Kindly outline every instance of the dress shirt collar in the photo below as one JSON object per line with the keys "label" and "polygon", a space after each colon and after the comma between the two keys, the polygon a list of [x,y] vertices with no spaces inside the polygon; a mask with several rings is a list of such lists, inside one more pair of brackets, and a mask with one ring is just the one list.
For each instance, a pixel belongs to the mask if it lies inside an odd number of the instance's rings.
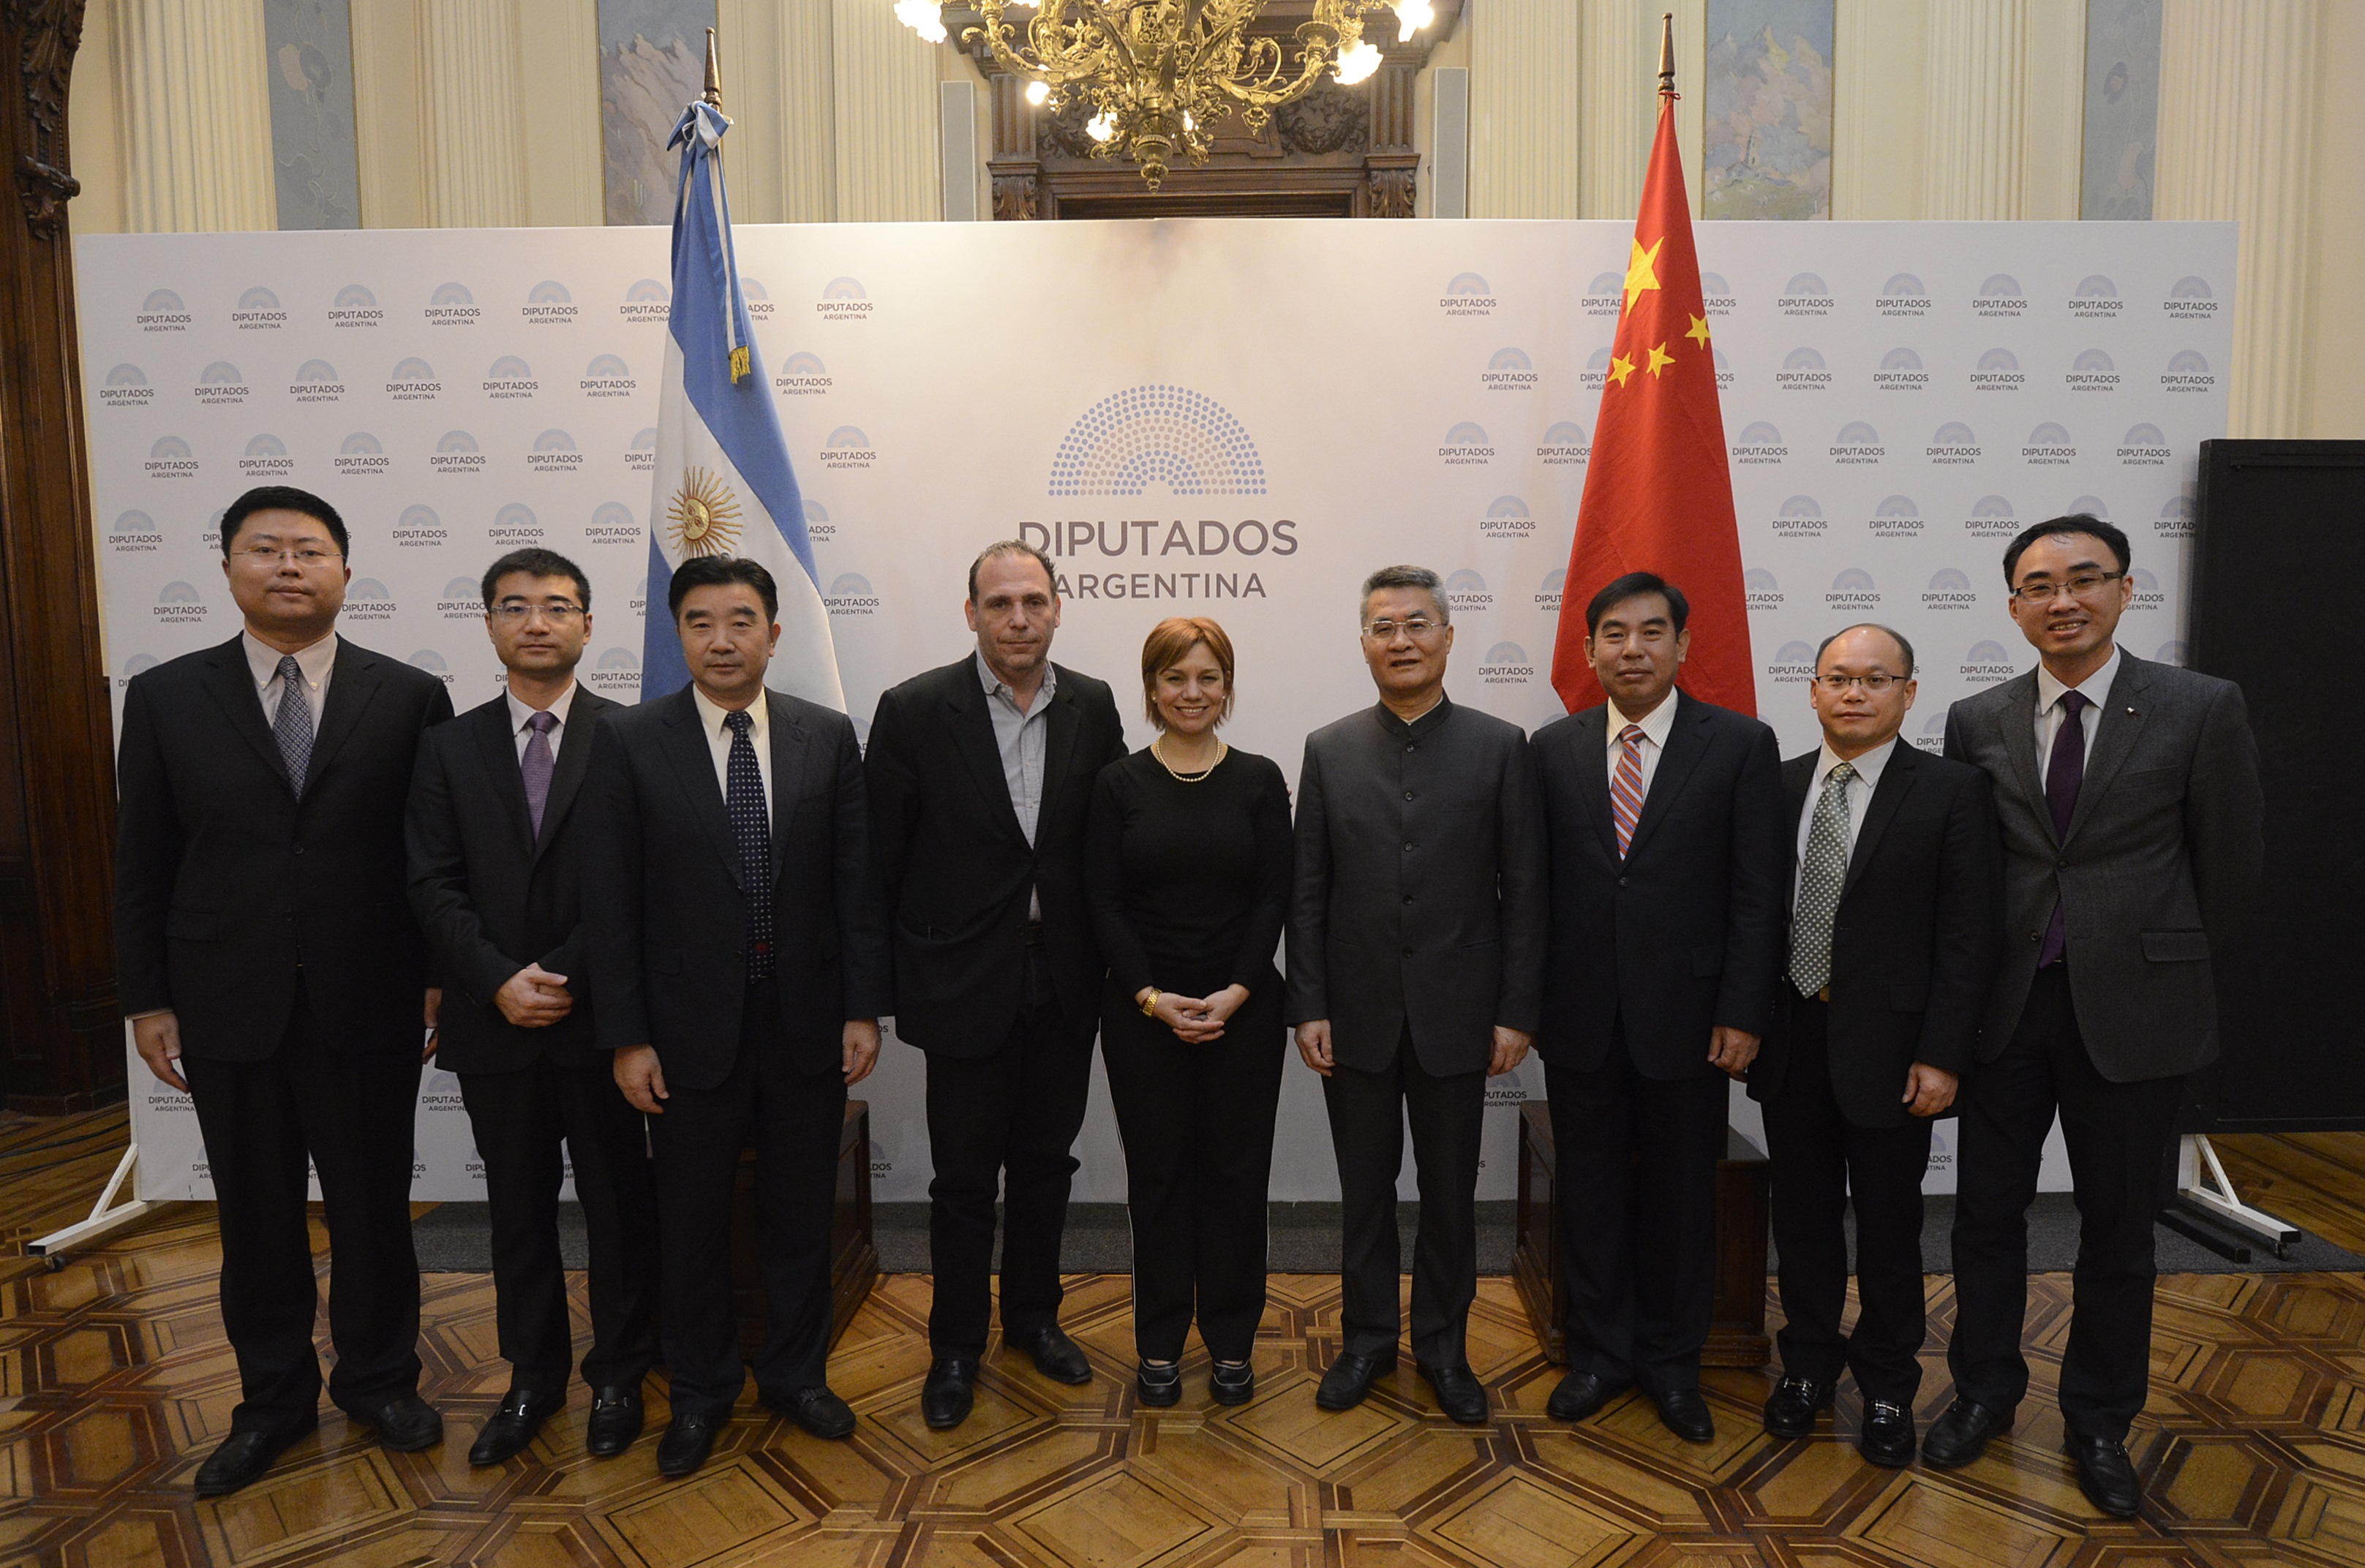
{"label": "dress shirt collar", "polygon": [[[339,642],[333,630],[313,644],[297,651],[294,656],[308,684],[317,688],[332,669]],[[258,639],[251,631],[241,631],[241,637],[245,656],[258,689],[266,687],[276,675],[283,653]]]}
{"label": "dress shirt collar", "polygon": [[[518,699],[513,692],[506,692],[506,696],[512,734],[525,729],[536,710]],[[565,690],[548,707],[547,711],[553,714],[558,727],[563,729],[568,719],[573,698],[577,689],[576,681],[570,680]]]}
{"label": "dress shirt collar", "polygon": [[1384,702],[1376,705],[1374,711],[1384,730],[1393,735],[1416,741],[1425,738],[1442,725],[1453,706],[1450,699],[1440,690],[1437,703],[1409,722],[1396,716]]}
{"label": "dress shirt collar", "polygon": [[[719,736],[726,744],[731,737],[725,721],[727,713],[734,711],[725,709],[713,701],[694,682],[690,689],[703,731],[711,741]],[[759,691],[757,698],[745,711],[752,720],[750,741],[757,749],[760,756],[768,736],[768,693]]]}
{"label": "dress shirt collar", "polygon": [[[2074,689],[2079,691],[2098,712],[2106,704],[2112,686],[2124,662],[2123,649],[2114,644],[2109,659]],[[2065,685],[2040,663],[2037,672],[2037,712],[2041,717],[2052,711],[2066,690],[2073,689]]]}
{"label": "dress shirt collar", "polygon": [[[1869,790],[1877,790],[1881,774],[1902,740],[1893,735],[1889,742],[1849,760],[1856,775]],[[1842,761],[1831,748],[1827,740],[1821,747],[1810,790],[1810,800],[1819,794],[1831,773]]]}
{"label": "dress shirt collar", "polygon": [[1646,716],[1639,721],[1629,719],[1613,700],[1608,702],[1607,708],[1607,742],[1611,746],[1618,745],[1623,731],[1629,723],[1639,723],[1647,741],[1663,751],[1672,729],[1681,699],[1679,691],[1671,689],[1664,700]]}
{"label": "dress shirt collar", "polygon": [[[1016,709],[1015,692],[993,672],[981,652],[974,655],[974,663],[984,691],[990,697],[999,696]],[[1026,718],[1031,718],[1045,709],[1057,693],[1057,666],[1046,658],[1043,668],[1043,678],[1035,700],[1024,711]]]}

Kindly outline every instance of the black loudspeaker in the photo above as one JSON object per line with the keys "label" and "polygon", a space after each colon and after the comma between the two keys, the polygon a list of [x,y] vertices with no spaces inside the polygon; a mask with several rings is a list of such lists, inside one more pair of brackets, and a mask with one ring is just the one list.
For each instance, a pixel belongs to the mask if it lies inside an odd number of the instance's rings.
{"label": "black loudspeaker", "polygon": [[2186,1125],[2226,1131],[2294,1132],[2365,1129],[2365,1002],[2349,991],[2365,963],[2365,616],[2342,585],[2365,585],[2365,442],[2218,440],[2202,442],[2195,506],[2188,666],[2242,687],[2261,756],[2266,808],[2264,879],[2240,926],[2214,953],[2224,1056],[2214,1070],[2195,1076]]}

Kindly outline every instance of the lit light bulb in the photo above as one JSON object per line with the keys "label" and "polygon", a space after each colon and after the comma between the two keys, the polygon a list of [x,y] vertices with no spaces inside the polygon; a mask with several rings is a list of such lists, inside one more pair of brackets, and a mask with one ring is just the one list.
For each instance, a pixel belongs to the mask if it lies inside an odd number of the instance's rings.
{"label": "lit light bulb", "polygon": [[1434,12],[1430,0],[1392,0],[1392,6],[1398,17],[1401,36],[1406,37],[1429,26],[1434,20]]}
{"label": "lit light bulb", "polygon": [[946,41],[947,35],[943,23],[939,6],[931,0],[895,0],[894,11],[897,17],[929,43],[940,43]]}
{"label": "lit light bulb", "polygon": [[1116,134],[1116,127],[1113,118],[1104,110],[1089,122],[1086,128],[1088,134],[1097,142],[1106,143],[1114,140]]}
{"label": "lit light bulb", "polygon": [[1192,113],[1186,110],[1182,116],[1182,123],[1185,132],[1195,131],[1195,120]]}
{"label": "lit light bulb", "polygon": [[1024,94],[1027,102],[1034,106],[1040,106],[1046,102],[1049,95],[1049,88],[1047,82],[1040,80],[1030,81]]}
{"label": "lit light bulb", "polygon": [[1359,40],[1353,47],[1344,51],[1339,58],[1336,68],[1337,79],[1343,84],[1352,85],[1366,80],[1374,73],[1383,62],[1382,51],[1367,40]]}

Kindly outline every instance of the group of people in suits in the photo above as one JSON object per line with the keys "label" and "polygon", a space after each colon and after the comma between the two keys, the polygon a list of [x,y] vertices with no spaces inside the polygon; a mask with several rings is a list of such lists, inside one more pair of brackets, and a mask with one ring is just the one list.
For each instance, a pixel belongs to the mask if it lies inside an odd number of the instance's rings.
{"label": "group of people in suits", "polygon": [[[1395,1368],[1402,1338],[1395,1196],[1408,1127],[1420,1199],[1409,1315],[1414,1368],[1453,1421],[1489,1418],[1463,1345],[1477,1276],[1474,1203],[1486,1080],[1541,1055],[1556,1144],[1570,1367],[1548,1410],[1576,1422],[1637,1387],[1682,1439],[1713,1440],[1698,1372],[1714,1294],[1715,1181],[1733,1080],[1764,1103],[1785,1325],[1766,1431],[1807,1437],[1847,1372],[1865,1399],[1858,1447],[1878,1464],[1911,1461],[1923,1325],[1921,1190],[1935,1116],[1960,1114],[1954,1401],[1918,1449],[1933,1465],[1969,1463],[2022,1398],[2026,1213],[2057,1109],[2084,1226],[2060,1400],[2083,1484],[2113,1513],[2140,1504],[2124,1438],[2145,1396],[2155,1213],[2185,1074],[2215,1054],[2208,951],[2259,870],[2259,766],[2236,689],[2119,650],[2129,546],[2111,524],[2079,515],[2031,527],[2005,554],[2012,610],[2041,667],[1954,708],[1942,756],[1900,740],[1916,689],[1911,644],[1883,626],[1844,628],[1817,653],[1818,750],[1782,763],[1768,727],[1679,690],[1689,607],[1679,587],[1637,571],[1591,598],[1585,647],[1607,700],[1529,736],[1445,695],[1454,627],[1436,573],[1391,566],[1365,580],[1357,621],[1377,701],[1307,737],[1295,808],[1281,768],[1220,737],[1236,699],[1235,647],[1215,621],[1178,616],[1152,629],[1139,667],[1152,744],[1129,755],[1111,688],[1049,657],[1062,607],[1051,562],[1024,542],[992,543],[970,565],[964,612],[975,650],[883,694],[864,748],[845,715],[767,688],[779,597],[761,565],[723,555],[686,559],[667,592],[690,684],[629,708],[575,682],[592,622],[588,578],[547,549],[503,555],[481,584],[504,694],[454,720],[441,681],[337,635],[350,535],[327,501],[281,486],[241,496],[220,525],[240,637],[136,677],[121,723],[118,902],[123,1001],[140,1056],[195,1103],[222,1216],[221,1304],[243,1394],[195,1485],[213,1495],[247,1484],[318,1421],[306,1169],[316,1170],[331,1240],[330,1398],[393,1450],[432,1446],[442,1419],[418,1394],[419,1282],[408,1214],[413,1101],[428,1057],[457,1074],[488,1180],[499,1342],[512,1384],[468,1455],[489,1466],[521,1452],[567,1398],[572,1352],[556,1208],[570,1167],[589,1240],[588,1450],[617,1454],[641,1435],[644,1374],[664,1361],[671,1416],[656,1457],[668,1476],[702,1465],[746,1380],[732,1308],[727,1223],[742,1148],[754,1146],[768,1331],[752,1364],[758,1398],[820,1438],[850,1435],[856,1415],[828,1386],[830,1216],[846,1091],[876,1064],[882,1015],[925,1055],[934,1291],[922,1417],[937,1428],[967,1419],[998,1305],[1003,1345],[1070,1384],[1093,1374],[1060,1326],[1059,1246],[1097,1037],[1126,1152],[1134,1236],[1138,1401],[1175,1405],[1194,1321],[1217,1404],[1253,1397],[1272,1143],[1288,1042],[1321,1080],[1343,1198],[1340,1343],[1315,1400],[1345,1410]],[[1844,1333],[1851,1204],[1861,1312]]]}

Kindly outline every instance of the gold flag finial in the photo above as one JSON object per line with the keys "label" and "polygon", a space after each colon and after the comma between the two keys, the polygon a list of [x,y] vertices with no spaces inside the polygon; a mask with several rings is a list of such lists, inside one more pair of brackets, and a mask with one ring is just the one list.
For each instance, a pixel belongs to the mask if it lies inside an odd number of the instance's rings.
{"label": "gold flag finial", "polygon": [[720,111],[722,107],[722,91],[716,28],[709,26],[706,29],[706,51],[702,101]]}
{"label": "gold flag finial", "polygon": [[1663,28],[1659,57],[1660,94],[1669,95],[1675,95],[1675,76],[1676,71],[1672,23],[1672,13],[1663,13]]}

